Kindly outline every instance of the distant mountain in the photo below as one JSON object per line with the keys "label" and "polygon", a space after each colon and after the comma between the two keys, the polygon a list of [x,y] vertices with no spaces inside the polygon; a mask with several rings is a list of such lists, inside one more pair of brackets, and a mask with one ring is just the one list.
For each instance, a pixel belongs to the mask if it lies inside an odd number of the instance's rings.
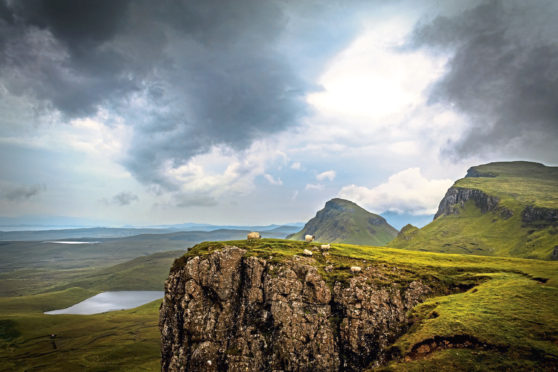
{"label": "distant mountain", "polygon": [[303,224],[297,225],[239,226],[229,226],[189,224],[184,224],[184,228],[172,227],[181,225],[167,225],[150,228],[118,228],[100,227],[86,228],[20,231],[0,231],[0,241],[30,241],[53,240],[77,240],[108,239],[128,237],[145,234],[170,234],[179,232],[198,233],[205,233],[222,230],[225,230],[230,232],[226,239],[232,234],[236,236],[242,236],[251,231],[258,231],[262,233],[264,237],[275,238],[284,238],[288,235],[300,230]]}
{"label": "distant mountain", "polygon": [[12,217],[0,216],[0,231],[22,231],[43,230],[68,229],[102,227],[123,227],[113,222],[106,220],[73,217],[45,215],[24,215],[26,216]]}
{"label": "distant mountain", "polygon": [[519,161],[492,163],[473,167],[468,170],[466,177],[455,182],[440,203],[434,221],[421,229],[407,227],[388,245],[400,248],[440,252],[523,257],[527,258],[558,259],[558,167],[550,167],[537,163]]}
{"label": "distant mountain", "polygon": [[49,240],[72,239],[78,240],[83,239],[102,239],[127,237],[142,234],[163,234],[172,232],[176,230],[165,229],[143,228],[117,228],[96,227],[92,228],[61,229],[49,230],[25,231],[0,231],[0,241],[32,241]]}
{"label": "distant mountain", "polygon": [[327,202],[322,210],[318,211],[315,217],[308,221],[301,231],[286,237],[289,239],[298,240],[302,240],[306,234],[315,235],[317,241],[326,243],[331,242],[365,245],[374,245],[379,246],[384,245],[391,240],[397,235],[397,230],[387,223],[383,217],[369,212],[352,202],[344,199],[335,198]]}
{"label": "distant mountain", "polygon": [[185,231],[212,231],[221,229],[234,230],[246,230],[263,232],[261,231],[287,231],[295,229],[296,230],[290,232],[298,231],[305,223],[290,223],[283,225],[272,224],[268,225],[215,225],[209,224],[187,223],[181,224],[161,225],[151,226],[151,228],[165,229]]}
{"label": "distant mountain", "polygon": [[432,221],[434,214],[426,215],[415,215],[407,213],[399,213],[391,211],[386,211],[379,214],[384,217],[389,224],[395,228],[400,230],[402,228],[407,224],[411,224],[415,226],[422,227],[426,225]]}

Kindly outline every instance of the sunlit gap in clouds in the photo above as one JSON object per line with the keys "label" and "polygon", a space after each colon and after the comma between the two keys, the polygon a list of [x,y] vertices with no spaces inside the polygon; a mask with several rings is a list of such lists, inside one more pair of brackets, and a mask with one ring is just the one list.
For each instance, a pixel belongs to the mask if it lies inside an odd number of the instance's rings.
{"label": "sunlit gap in clouds", "polygon": [[425,103],[426,98],[424,93],[428,86],[443,74],[447,57],[429,55],[423,52],[407,52],[399,49],[403,46],[406,37],[412,29],[413,22],[401,19],[384,22],[368,28],[348,47],[332,60],[324,74],[320,78],[319,83],[324,90],[307,96],[307,101],[320,112],[325,114],[357,120],[366,120],[368,124],[373,125],[375,121],[379,121],[393,115]]}

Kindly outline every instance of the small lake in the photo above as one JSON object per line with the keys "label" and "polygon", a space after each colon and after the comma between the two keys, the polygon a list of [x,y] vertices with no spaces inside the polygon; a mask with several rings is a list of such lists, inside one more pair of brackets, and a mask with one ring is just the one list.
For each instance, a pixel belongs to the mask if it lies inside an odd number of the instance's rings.
{"label": "small lake", "polygon": [[62,244],[73,244],[71,245],[80,244],[98,244],[101,242],[97,241],[44,241],[43,243]]}
{"label": "small lake", "polygon": [[101,313],[111,311],[134,308],[164,297],[164,291],[111,291],[109,292],[103,292],[65,309],[56,310],[45,312],[45,314],[55,315],[56,314],[73,314],[88,315]]}

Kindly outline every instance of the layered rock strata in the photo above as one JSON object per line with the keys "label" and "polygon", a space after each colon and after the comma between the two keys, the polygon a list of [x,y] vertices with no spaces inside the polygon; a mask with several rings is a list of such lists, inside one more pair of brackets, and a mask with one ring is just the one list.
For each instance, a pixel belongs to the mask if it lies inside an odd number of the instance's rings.
{"label": "layered rock strata", "polygon": [[513,213],[508,209],[499,205],[499,199],[480,190],[476,189],[463,188],[454,186],[454,187],[449,188],[444,197],[441,201],[434,219],[444,215],[458,214],[461,208],[463,208],[467,201],[472,200],[476,206],[480,209],[483,214],[491,211],[497,211],[503,218],[507,218],[511,217]]}

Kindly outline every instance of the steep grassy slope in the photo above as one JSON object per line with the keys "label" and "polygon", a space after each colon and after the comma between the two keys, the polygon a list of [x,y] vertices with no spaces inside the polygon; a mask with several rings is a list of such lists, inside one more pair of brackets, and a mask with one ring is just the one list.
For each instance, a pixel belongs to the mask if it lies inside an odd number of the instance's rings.
{"label": "steep grassy slope", "polygon": [[387,223],[383,217],[370,213],[351,201],[336,198],[328,201],[322,210],[318,211],[315,217],[308,221],[302,230],[287,237],[288,239],[299,240],[303,240],[306,234],[315,235],[317,241],[355,244],[374,245],[383,246],[397,235],[397,230]]}
{"label": "steep grassy slope", "polygon": [[558,232],[558,167],[547,167],[541,164],[525,162],[509,162],[505,163],[493,163],[470,168],[466,177],[457,181],[448,191],[441,203],[434,221],[420,230],[404,231],[388,245],[401,248],[451,253],[464,253],[484,255],[510,256],[530,258],[553,259],[558,258]]}

